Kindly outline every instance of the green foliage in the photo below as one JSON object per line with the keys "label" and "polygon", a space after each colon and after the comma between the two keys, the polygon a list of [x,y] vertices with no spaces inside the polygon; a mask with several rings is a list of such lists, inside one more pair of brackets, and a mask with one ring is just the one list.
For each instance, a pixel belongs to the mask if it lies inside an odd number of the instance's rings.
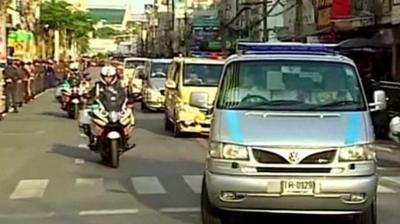
{"label": "green foliage", "polygon": [[89,46],[89,32],[93,31],[93,25],[88,14],[85,12],[74,9],[72,5],[64,1],[50,0],[52,1],[46,1],[41,4],[41,12],[40,23],[44,26],[48,26],[52,30],[58,30],[64,34],[62,36],[66,42],[68,46],[65,47],[71,46],[73,42],[75,42],[80,52],[84,53],[88,50]]}
{"label": "green foliage", "polygon": [[111,38],[113,37],[121,34],[121,32],[110,27],[104,27],[97,29],[95,33],[95,36],[98,38]]}

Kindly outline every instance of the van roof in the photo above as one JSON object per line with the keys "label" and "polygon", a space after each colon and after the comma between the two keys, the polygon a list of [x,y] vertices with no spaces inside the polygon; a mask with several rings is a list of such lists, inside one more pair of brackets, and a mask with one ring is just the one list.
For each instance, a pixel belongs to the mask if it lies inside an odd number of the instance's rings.
{"label": "van roof", "polygon": [[125,58],[124,61],[124,62],[127,61],[134,61],[132,60],[141,61],[146,61],[151,60],[149,58],[137,57],[127,57],[129,58]]}
{"label": "van roof", "polygon": [[172,59],[166,58],[158,58],[154,59],[151,59],[151,62],[160,63],[168,63],[172,62],[173,59],[171,58]]}
{"label": "van roof", "polygon": [[353,61],[349,58],[345,56],[341,55],[320,55],[298,54],[247,54],[243,55],[239,54],[234,54],[236,55],[232,55],[227,59],[227,63],[237,61],[242,61],[265,60],[287,60],[302,61],[306,60],[313,61],[336,62],[346,63],[350,64],[355,65]]}
{"label": "van roof", "polygon": [[199,64],[221,64],[221,65],[225,64],[225,60],[221,60],[205,58],[187,57],[176,57],[175,56],[174,61],[183,61],[184,63]]}

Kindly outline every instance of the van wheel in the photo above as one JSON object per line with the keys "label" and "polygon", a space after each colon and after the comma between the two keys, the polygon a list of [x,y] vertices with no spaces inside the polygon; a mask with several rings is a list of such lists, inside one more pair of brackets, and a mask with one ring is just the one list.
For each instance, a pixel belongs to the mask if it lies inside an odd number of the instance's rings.
{"label": "van wheel", "polygon": [[364,212],[365,213],[355,215],[354,219],[354,223],[357,224],[377,224],[377,216],[376,199],[372,204],[370,209],[369,210]]}
{"label": "van wheel", "polygon": [[165,111],[164,122],[164,126],[165,130],[170,131],[172,130],[172,124],[169,119],[167,114]]}
{"label": "van wheel", "polygon": [[148,112],[148,109],[144,102],[141,102],[141,111],[145,113]]}
{"label": "van wheel", "polygon": [[182,135],[182,133],[180,129],[179,128],[178,122],[177,124],[176,121],[173,125],[173,131],[174,137],[181,137]]}
{"label": "van wheel", "polygon": [[223,219],[223,215],[221,211],[219,209],[212,205],[210,201],[209,202],[208,192],[206,186],[205,181],[203,178],[201,197],[201,209],[202,223],[205,224],[227,224],[226,220]]}

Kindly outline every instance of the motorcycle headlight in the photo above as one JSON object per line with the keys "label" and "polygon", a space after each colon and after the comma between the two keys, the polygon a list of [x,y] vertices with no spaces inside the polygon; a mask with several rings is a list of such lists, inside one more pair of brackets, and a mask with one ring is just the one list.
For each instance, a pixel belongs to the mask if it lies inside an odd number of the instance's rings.
{"label": "motorcycle headlight", "polygon": [[235,160],[247,160],[249,159],[249,155],[247,147],[239,145],[234,144],[216,143],[211,143],[210,145],[209,156],[212,158],[218,159]]}
{"label": "motorcycle headlight", "polygon": [[339,161],[344,162],[361,161],[376,160],[376,155],[375,151],[372,147],[371,145],[356,145],[358,146],[353,146],[341,148],[340,150],[339,157]]}
{"label": "motorcycle headlight", "polygon": [[109,117],[110,121],[114,123],[118,121],[119,119],[119,113],[118,113],[114,111],[112,111],[111,113],[110,111]]}

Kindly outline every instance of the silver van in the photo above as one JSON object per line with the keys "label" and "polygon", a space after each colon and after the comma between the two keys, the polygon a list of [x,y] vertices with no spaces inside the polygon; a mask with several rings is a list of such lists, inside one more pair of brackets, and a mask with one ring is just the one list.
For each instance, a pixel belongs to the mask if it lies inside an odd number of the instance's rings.
{"label": "silver van", "polygon": [[375,224],[377,213],[377,186],[376,159],[373,145],[375,139],[370,112],[386,109],[386,97],[383,91],[374,92],[375,103],[368,103],[355,64],[350,59],[335,53],[333,46],[318,44],[280,43],[243,43],[239,45],[242,52],[229,58],[225,65],[217,94],[210,136],[210,142],[202,190],[202,217],[205,224],[223,223],[223,217],[231,211],[331,215],[352,215],[356,224]]}

